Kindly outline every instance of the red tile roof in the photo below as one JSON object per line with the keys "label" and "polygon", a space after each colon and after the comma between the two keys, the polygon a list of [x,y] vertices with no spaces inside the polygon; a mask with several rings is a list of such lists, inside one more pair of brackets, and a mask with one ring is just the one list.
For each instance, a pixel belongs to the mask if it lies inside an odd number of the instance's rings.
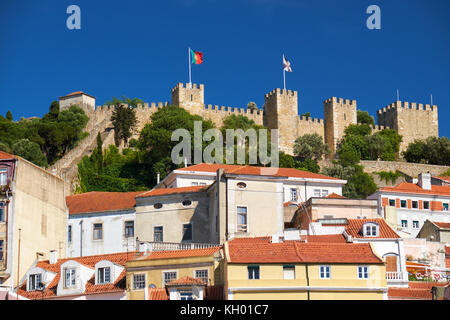
{"label": "red tile roof", "polygon": [[393,238],[396,239],[401,237],[388,225],[384,219],[379,218],[377,219],[348,219],[348,223],[345,227],[346,232],[355,238],[366,238],[363,236],[362,229],[363,225],[368,222],[376,222],[379,226],[379,236],[375,237],[366,237],[367,239],[372,238],[378,239],[377,238],[389,239]]}
{"label": "red tile roof", "polygon": [[369,244],[365,243],[357,244],[351,243],[309,242],[305,243],[298,241],[286,241],[279,243],[271,243],[271,239],[265,238],[247,239],[237,238],[228,242],[228,247],[230,259],[230,263],[372,263],[381,264],[384,262],[374,254]]}
{"label": "red tile roof", "polygon": [[77,92],[73,92],[64,96],[59,97],[59,99],[61,99],[67,97],[79,95],[83,94],[91,97],[94,98],[93,96],[85,93],[81,91],[75,91]]}
{"label": "red tile roof", "polygon": [[450,246],[446,246],[445,249],[445,260],[446,268],[450,268]]}
{"label": "red tile roof", "polygon": [[437,176],[434,178],[437,178],[445,181],[450,182],[450,176]]}
{"label": "red tile roof", "polygon": [[142,193],[142,192],[138,195],[135,197],[138,198],[156,196],[174,194],[188,193],[195,192],[201,192],[206,190],[210,187],[208,186],[186,186],[188,187],[169,188],[153,189],[153,190]]}
{"label": "red tile roof", "polygon": [[5,160],[14,159],[14,155],[12,155],[3,151],[0,151],[0,160]]}
{"label": "red tile roof", "polygon": [[102,212],[116,210],[123,210],[135,208],[135,197],[143,192],[139,191],[137,192],[93,192],[71,195],[66,197],[66,202],[70,215],[83,213]]}
{"label": "red tile roof", "polygon": [[214,247],[197,249],[181,250],[161,251],[157,251],[153,252],[146,256],[139,258],[139,260],[149,260],[164,259],[175,258],[198,257],[209,256],[219,251],[223,247],[219,246]]}
{"label": "red tile roof", "polygon": [[212,164],[202,163],[183,168],[177,169],[179,171],[186,171],[209,172],[217,172],[218,169],[224,169],[226,173],[232,174],[249,175],[275,176],[280,177],[289,177],[304,178],[319,179],[336,180],[340,180],[340,179],[310,172],[292,168],[261,167],[251,166],[232,165],[222,164]]}
{"label": "red tile roof", "polygon": [[442,229],[450,229],[450,223],[434,222],[433,222],[435,225]]}
{"label": "red tile roof", "polygon": [[307,241],[307,243],[315,242],[324,243],[345,243],[347,242],[343,234],[335,234],[331,235],[309,235],[306,237]]}
{"label": "red tile roof", "polygon": [[426,300],[431,300],[432,298],[431,288],[435,286],[445,286],[449,283],[435,282],[409,282],[407,287],[392,287],[388,288],[388,297],[391,298],[417,299]]}
{"label": "red tile roof", "polygon": [[149,300],[169,300],[169,296],[166,289],[164,288],[149,288],[148,290],[149,296]]}
{"label": "red tile roof", "polygon": [[206,283],[202,280],[198,278],[188,277],[190,276],[186,276],[179,279],[172,280],[172,281],[166,284],[166,286],[197,286],[199,285],[206,286]]}
{"label": "red tile roof", "polygon": [[[126,252],[120,253],[99,255],[79,257],[60,259],[54,264],[50,264],[48,260],[39,261],[36,266],[43,269],[56,273],[54,279],[46,287],[43,293],[40,291],[26,291],[27,285],[27,280],[20,286],[18,294],[29,299],[34,299],[51,298],[57,296],[57,287],[60,277],[61,266],[64,262],[71,261],[76,261],[90,268],[94,269],[96,264],[100,261],[106,260],[125,267],[126,262],[142,255],[142,253],[136,252]],[[126,272],[124,269],[113,284],[95,285],[95,273],[86,283],[84,295],[89,294],[98,294],[124,291],[126,287],[125,278]]]}
{"label": "red tile roof", "polygon": [[341,195],[339,195],[335,193],[332,193],[330,194],[324,198],[340,199],[347,199],[347,198]]}
{"label": "red tile roof", "polygon": [[420,194],[439,195],[450,196],[450,188],[449,186],[445,186],[431,185],[431,190],[426,190],[417,185],[412,183],[403,182],[394,187],[385,187],[380,190],[382,192],[409,193],[407,194]]}

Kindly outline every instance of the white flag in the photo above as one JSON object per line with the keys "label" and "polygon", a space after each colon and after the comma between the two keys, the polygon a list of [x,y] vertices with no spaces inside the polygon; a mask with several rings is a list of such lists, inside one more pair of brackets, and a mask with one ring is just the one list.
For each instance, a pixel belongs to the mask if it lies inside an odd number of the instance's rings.
{"label": "white flag", "polygon": [[291,65],[290,67],[290,62],[285,59],[284,54],[283,57],[283,70],[287,72],[292,72]]}

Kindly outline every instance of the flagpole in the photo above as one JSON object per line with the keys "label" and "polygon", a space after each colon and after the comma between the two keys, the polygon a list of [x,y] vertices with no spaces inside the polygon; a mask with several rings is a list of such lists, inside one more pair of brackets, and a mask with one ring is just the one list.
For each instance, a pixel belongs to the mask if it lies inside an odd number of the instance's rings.
{"label": "flagpole", "polygon": [[190,46],[188,49],[189,68],[189,88],[191,88],[192,87],[191,82],[191,61]]}
{"label": "flagpole", "polygon": [[[283,65],[283,76],[284,90],[286,90],[285,79],[285,69]],[[284,55],[283,53],[283,62],[285,60]]]}

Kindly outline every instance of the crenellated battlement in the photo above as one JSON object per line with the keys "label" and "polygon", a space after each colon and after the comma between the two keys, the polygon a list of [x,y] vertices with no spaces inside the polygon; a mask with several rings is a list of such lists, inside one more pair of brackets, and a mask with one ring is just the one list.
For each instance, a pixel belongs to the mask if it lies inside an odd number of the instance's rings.
{"label": "crenellated battlement", "polygon": [[412,102],[413,103],[397,101],[395,102],[390,104],[383,108],[378,110],[377,113],[380,114],[388,112],[390,112],[393,110],[402,110],[421,111],[432,111],[437,112],[437,105],[424,104],[420,103]]}
{"label": "crenellated battlement", "polygon": [[356,100],[345,99],[343,98],[332,97],[330,98],[325,100],[324,103],[324,104],[328,104],[337,103],[354,107],[356,107],[357,102],[356,101]]}
{"label": "crenellated battlement", "polygon": [[256,110],[252,110],[245,108],[234,107],[226,106],[221,106],[209,104],[205,106],[205,110],[211,112],[220,112],[247,115],[259,115],[264,113],[261,109]]}
{"label": "crenellated battlement", "polygon": [[308,118],[304,116],[299,116],[298,119],[299,121],[309,123],[318,124],[323,125],[324,123],[324,119],[308,117]]}
{"label": "crenellated battlement", "polygon": [[172,94],[173,93],[178,90],[181,89],[185,89],[190,90],[195,89],[200,90],[204,90],[204,84],[200,84],[198,85],[194,83],[192,83],[191,87],[189,83],[178,83],[176,86],[171,89]]}
{"label": "crenellated battlement", "polygon": [[[141,104],[137,104],[137,107],[134,109],[138,111],[140,110],[144,110],[152,108],[160,108],[166,106],[170,105],[169,104],[166,100],[165,102],[154,102]],[[115,105],[104,105],[102,106],[98,106],[95,108],[95,112],[113,111],[115,109]],[[129,107],[128,104],[123,104],[126,108]]]}
{"label": "crenellated battlement", "polygon": [[265,93],[265,98],[268,99],[269,99],[274,96],[286,96],[297,97],[297,91],[283,89],[277,88],[273,90],[266,94]]}

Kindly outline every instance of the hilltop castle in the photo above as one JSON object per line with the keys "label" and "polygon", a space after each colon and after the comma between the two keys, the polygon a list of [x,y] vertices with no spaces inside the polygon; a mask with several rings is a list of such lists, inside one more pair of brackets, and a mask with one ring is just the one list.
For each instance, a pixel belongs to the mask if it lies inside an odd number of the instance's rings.
{"label": "hilltop castle", "polygon": [[[251,111],[244,108],[237,108],[214,105],[206,105],[204,100],[205,92],[204,85],[178,83],[171,91],[171,104],[184,108],[192,114],[199,115],[214,122],[217,126],[221,126],[223,119],[232,114],[243,115],[254,121],[271,129],[279,129],[279,141],[280,149],[291,155],[296,137],[309,133],[318,133],[330,147],[334,155],[338,141],[343,137],[345,128],[351,124],[357,124],[357,101],[333,97],[324,101],[324,119],[308,118],[298,116],[298,95],[296,91],[276,89],[265,95],[264,110],[255,110]],[[438,116],[437,105],[433,106],[406,102],[397,101],[377,111],[377,125],[373,126],[372,132],[376,132],[388,127],[395,130],[404,137],[400,149],[405,150],[408,144],[417,139],[423,139],[430,136],[438,137]],[[91,118],[95,118],[97,123],[104,120],[108,122],[114,106],[96,106],[94,97],[79,91],[60,98],[60,108],[63,110],[75,104],[83,108]],[[136,115],[139,122],[137,133],[148,122],[151,115],[161,107],[168,105],[168,101],[141,105],[136,110]]]}

